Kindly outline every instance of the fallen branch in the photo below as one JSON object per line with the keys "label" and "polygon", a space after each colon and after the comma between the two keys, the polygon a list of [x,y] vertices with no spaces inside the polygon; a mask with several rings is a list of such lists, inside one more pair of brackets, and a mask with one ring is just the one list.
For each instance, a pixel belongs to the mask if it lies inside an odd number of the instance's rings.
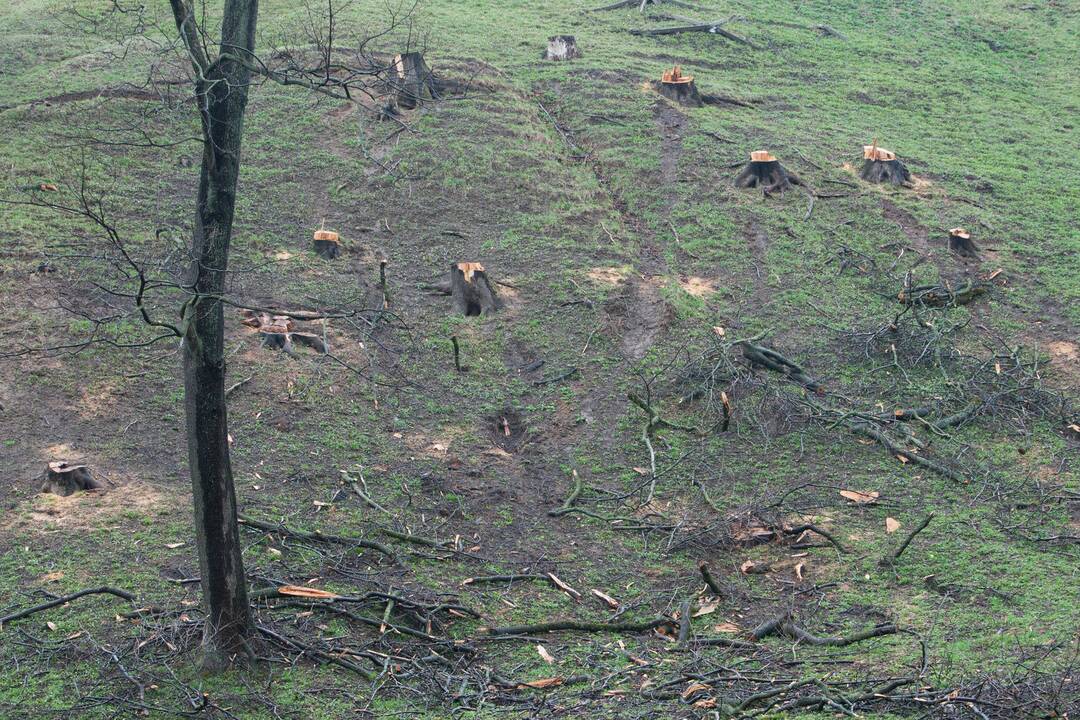
{"label": "fallen branch", "polygon": [[377,551],[398,562],[396,555],[390,548],[378,542],[364,539],[322,534],[319,530],[311,532],[293,529],[279,523],[273,523],[257,520],[241,515],[237,519],[240,525],[306,541],[361,547]]}
{"label": "fallen branch", "polygon": [[526,635],[565,631],[590,632],[641,632],[651,630],[666,625],[670,625],[674,622],[668,617],[661,617],[650,620],[638,622],[617,622],[557,621],[528,625],[510,626],[498,628],[480,628],[481,632],[493,636],[516,635]]}
{"label": "fallen branch", "polygon": [[8,615],[0,618],[0,629],[5,624],[54,607],[60,606],[85,596],[96,594],[109,594],[130,602],[135,602],[135,596],[129,592],[109,586],[101,586],[96,588],[85,589],[68,595],[55,598],[49,601]]}
{"label": "fallen branch", "polygon": [[790,535],[799,535],[807,531],[812,532],[821,536],[827,540],[841,553],[846,552],[846,550],[832,534],[815,525],[807,523],[790,528],[784,528],[783,533]]}
{"label": "fallen branch", "polygon": [[897,548],[896,550],[882,558],[880,565],[887,567],[893,566],[917,535],[928,526],[934,517],[934,513],[930,513],[915,527],[914,527]]}
{"label": "fallen branch", "polygon": [[660,36],[678,34],[689,32],[705,32],[722,36],[737,43],[746,45],[757,50],[758,46],[746,38],[726,30],[720,27],[730,21],[730,18],[717,21],[664,28],[646,29],[633,29],[629,31],[632,35],[641,36]]}
{"label": "fallen branch", "polygon": [[782,624],[780,630],[783,634],[804,644],[820,646],[843,647],[873,638],[895,634],[899,631],[894,624],[888,624],[876,626],[868,630],[852,634],[848,636],[830,637],[816,636],[790,621]]}

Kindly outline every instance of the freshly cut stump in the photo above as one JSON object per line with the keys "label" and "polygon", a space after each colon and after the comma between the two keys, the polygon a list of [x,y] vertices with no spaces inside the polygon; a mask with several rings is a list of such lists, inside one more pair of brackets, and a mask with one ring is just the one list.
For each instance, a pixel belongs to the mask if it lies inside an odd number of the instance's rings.
{"label": "freshly cut stump", "polygon": [[542,59],[553,61],[561,61],[574,59],[582,57],[582,55],[576,44],[575,36],[571,35],[557,35],[549,37],[547,48]]}
{"label": "freshly cut stump", "polygon": [[695,107],[702,107],[704,103],[694,83],[693,76],[683,75],[680,66],[676,65],[670,70],[664,71],[660,83],[656,86],[659,93],[669,99],[683,105]]}
{"label": "freshly cut stump", "polygon": [[71,465],[64,461],[49,462],[42,476],[41,492],[64,496],[68,496],[78,491],[94,490],[99,489],[103,486],[93,478],[89,469],[83,465]]}
{"label": "freshly cut stump", "polygon": [[249,310],[241,310],[243,324],[258,330],[261,340],[262,347],[275,350],[282,350],[291,355],[294,351],[297,344],[306,346],[322,354],[328,353],[328,347],[320,335],[313,333],[296,330],[294,319],[285,315],[270,316],[264,313],[256,314]]}
{"label": "freshly cut stump", "polygon": [[325,230],[314,231],[313,244],[316,253],[327,260],[333,260],[340,256],[341,252],[341,246],[339,233]]}
{"label": "freshly cut stump", "polygon": [[466,316],[478,316],[497,311],[501,305],[482,265],[474,262],[462,262],[451,265],[450,274],[450,291],[455,311]]}
{"label": "freshly cut stump", "polygon": [[751,160],[744,168],[735,180],[736,187],[745,188],[753,188],[760,187],[766,195],[778,191],[782,192],[791,189],[795,185],[802,185],[802,181],[795,175],[787,171],[773,155],[766,151],[755,151],[750,153]]}
{"label": "freshly cut stump", "polygon": [[903,163],[899,160],[894,152],[878,147],[875,142],[875,144],[863,146],[864,156],[864,164],[860,172],[860,178],[866,181],[876,183],[886,183],[896,185],[911,185],[911,174]]}
{"label": "freshly cut stump", "polygon": [[971,238],[971,234],[964,228],[958,227],[949,230],[949,249],[964,257],[974,258],[978,257],[978,247]]}
{"label": "freshly cut stump", "polygon": [[437,98],[439,93],[436,79],[419,51],[396,55],[389,71],[388,85],[396,95],[397,104],[403,108],[415,108],[423,101]]}

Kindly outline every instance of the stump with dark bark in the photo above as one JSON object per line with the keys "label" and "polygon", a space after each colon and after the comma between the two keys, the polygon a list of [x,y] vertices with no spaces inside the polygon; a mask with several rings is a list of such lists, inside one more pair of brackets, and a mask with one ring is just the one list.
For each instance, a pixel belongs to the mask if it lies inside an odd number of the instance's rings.
{"label": "stump with dark bark", "polygon": [[438,98],[438,85],[434,75],[418,51],[396,55],[389,71],[388,85],[395,95],[398,106],[405,108],[414,108],[424,101]]}
{"label": "stump with dark bark", "polygon": [[894,152],[878,147],[875,140],[873,145],[864,146],[864,163],[860,173],[860,178],[866,181],[876,183],[886,183],[896,185],[911,185],[911,174],[903,163],[899,160]]}
{"label": "stump with dark bark", "polygon": [[95,490],[99,489],[103,486],[93,478],[89,469],[83,465],[71,465],[64,461],[50,462],[42,475],[41,492],[54,494],[62,496],[68,496],[78,491]]}
{"label": "stump with dark bark", "polygon": [[680,66],[676,65],[670,70],[664,71],[660,82],[654,86],[660,94],[669,99],[683,105],[695,107],[702,107],[704,102],[695,85],[693,76],[683,75]]}
{"label": "stump with dark bark", "polygon": [[316,253],[327,260],[333,260],[340,256],[341,252],[341,246],[339,233],[320,229],[314,233],[313,240],[313,246]]}
{"label": "stump with dark bark", "polygon": [[949,249],[964,257],[974,258],[978,258],[978,247],[971,238],[971,234],[964,228],[957,227],[949,230]]}
{"label": "stump with dark bark", "polygon": [[285,315],[270,316],[265,313],[257,314],[249,310],[241,310],[243,324],[258,330],[262,346],[267,349],[282,350],[291,355],[295,349],[295,345],[303,345],[323,354],[329,353],[327,345],[320,335],[313,333],[297,330],[293,318]]}
{"label": "stump with dark bark", "polygon": [[477,316],[497,311],[501,306],[482,264],[473,262],[462,262],[451,265],[450,274],[450,291],[455,311],[465,316]]}
{"label": "stump with dark bark", "polygon": [[561,61],[574,59],[582,57],[582,55],[576,44],[575,36],[571,35],[557,35],[549,37],[546,51],[543,55],[543,59],[553,61]]}
{"label": "stump with dark bark", "polygon": [[736,187],[745,188],[755,188],[760,187],[766,195],[778,191],[782,192],[791,188],[795,185],[802,185],[802,181],[794,174],[787,171],[776,158],[766,151],[755,151],[750,153],[751,160],[744,168],[735,180]]}

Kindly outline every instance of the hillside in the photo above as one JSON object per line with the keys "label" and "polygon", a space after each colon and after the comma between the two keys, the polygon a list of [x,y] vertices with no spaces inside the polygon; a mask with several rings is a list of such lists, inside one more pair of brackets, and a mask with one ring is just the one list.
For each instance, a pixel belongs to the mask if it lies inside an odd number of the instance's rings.
{"label": "hillside", "polygon": [[[1067,0],[667,2],[593,12],[586,1],[422,1],[408,18],[444,96],[386,120],[370,99],[347,102],[268,82],[251,89],[225,314],[231,451],[250,587],[306,586],[357,602],[256,599],[262,661],[208,678],[194,668],[201,614],[179,344],[143,324],[128,298],[103,291],[126,267],[100,226],[53,208],[88,187],[124,246],[163,277],[184,271],[199,173],[198,119],[169,39],[168,3],[148,3],[154,25],[136,42],[116,35],[98,3],[11,0],[0,14],[0,116],[6,161],[0,213],[0,297],[8,313],[0,356],[0,618],[79,590],[111,585],[136,599],[92,595],[6,623],[0,631],[0,717],[306,718],[701,717],[1043,718],[1080,716],[1080,432],[1074,404],[1080,379],[1080,73],[1080,8]],[[331,352],[269,350],[237,306],[309,314],[297,327],[325,340]],[[437,285],[458,262],[482,263],[502,308],[464,317]],[[268,52],[322,10],[276,0],[261,3],[259,48]],[[767,193],[733,183],[753,151],[768,150],[802,183]],[[39,492],[45,465],[60,460],[88,465],[105,487],[64,497]],[[391,21],[384,4],[360,0],[341,9],[340,43],[347,47]],[[894,150],[913,175],[906,187],[861,180],[865,144]],[[706,100],[694,108],[662,98],[653,86],[677,64]],[[549,35],[574,34],[583,57],[560,63],[542,59]],[[688,23],[714,20],[750,45],[713,33],[631,34]],[[147,302],[155,317],[176,319],[184,297],[168,287]],[[342,255],[328,260],[312,252],[313,230],[340,232]],[[403,51],[408,25],[370,41],[379,58]],[[950,250],[950,228],[966,228],[977,252]]]}

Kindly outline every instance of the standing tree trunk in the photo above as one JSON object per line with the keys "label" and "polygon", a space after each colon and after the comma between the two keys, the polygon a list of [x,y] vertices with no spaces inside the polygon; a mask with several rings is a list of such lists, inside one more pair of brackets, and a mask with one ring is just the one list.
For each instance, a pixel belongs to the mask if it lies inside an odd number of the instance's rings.
{"label": "standing tree trunk", "polygon": [[244,117],[251,73],[244,61],[254,52],[258,0],[225,0],[219,56],[210,63],[199,45],[202,40],[194,31],[194,13],[184,0],[170,0],[178,28],[197,71],[196,94],[201,110],[204,143],[193,238],[193,259],[189,283],[196,294],[185,311],[184,363],[187,439],[205,616],[201,663],[208,672],[226,668],[238,655],[251,653],[248,643],[252,625],[238,531],[236,501],[229,453],[225,387],[224,326],[222,303],[234,215]]}

